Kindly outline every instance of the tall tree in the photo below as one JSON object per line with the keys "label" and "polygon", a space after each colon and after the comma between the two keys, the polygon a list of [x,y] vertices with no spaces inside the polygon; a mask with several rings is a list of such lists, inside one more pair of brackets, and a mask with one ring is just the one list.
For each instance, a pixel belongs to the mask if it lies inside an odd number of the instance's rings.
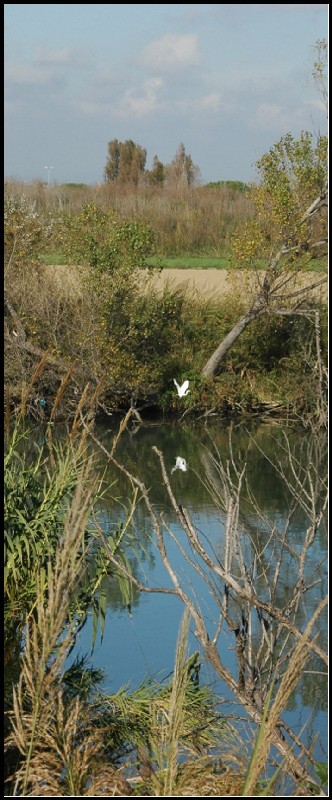
{"label": "tall tree", "polygon": [[188,187],[193,185],[199,178],[199,168],[194,164],[191,156],[186,154],[185,147],[181,142],[172,161],[167,167],[167,176],[169,181],[179,187]]}
{"label": "tall tree", "polygon": [[130,183],[138,185],[140,178],[144,175],[147,153],[146,149],[131,140],[127,140],[124,142],[119,142],[116,138],[108,144],[108,156],[106,166],[104,172],[105,182],[115,182],[123,184]]}
{"label": "tall tree", "polygon": [[315,143],[311,134],[304,132],[297,141],[288,133],[257,163],[260,180],[259,184],[251,188],[251,196],[256,212],[255,217],[244,226],[234,238],[233,243],[234,254],[243,266],[252,267],[258,259],[266,259],[266,268],[257,272],[256,289],[248,309],[215,350],[203,368],[203,376],[211,377],[219,372],[223,361],[236,340],[252,321],[267,313],[283,314],[308,313],[313,288],[326,281],[327,277],[312,281],[312,285],[305,288],[298,285],[297,276],[312,257],[325,254],[327,247],[327,137],[321,136]]}
{"label": "tall tree", "polygon": [[150,171],[146,171],[146,176],[149,184],[157,186],[163,186],[165,178],[165,172],[163,163],[159,159],[156,154],[153,159],[152,169]]}
{"label": "tall tree", "polygon": [[108,147],[107,149],[108,153],[107,160],[104,172],[104,177],[106,182],[113,182],[118,178],[120,165],[120,142],[116,139],[114,139],[108,143]]}
{"label": "tall tree", "polygon": [[[258,258],[265,258],[267,270],[257,277],[257,290],[248,309],[215,350],[203,368],[203,375],[210,378],[221,369],[222,363],[233,344],[253,320],[263,314],[305,313],[313,289],[320,284],[327,281],[327,276],[313,283],[305,289],[297,287],[296,277],[303,268],[307,260],[327,251],[328,229],[327,217],[328,195],[328,141],[326,136],[318,136],[316,143],[310,133],[304,131],[297,142],[290,133],[285,136],[264,156],[257,163],[261,183],[252,189],[251,197],[257,212],[255,220],[247,225],[234,240],[234,252],[244,265]],[[316,54],[312,75],[327,111],[328,106],[327,73],[327,39],[317,41],[314,47]]]}

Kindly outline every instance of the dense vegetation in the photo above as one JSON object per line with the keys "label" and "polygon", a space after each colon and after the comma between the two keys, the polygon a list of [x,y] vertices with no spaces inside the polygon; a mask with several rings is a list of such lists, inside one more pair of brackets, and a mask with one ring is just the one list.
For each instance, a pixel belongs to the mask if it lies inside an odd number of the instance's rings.
{"label": "dense vegetation", "polygon": [[[202,376],[203,365],[246,308],[247,294],[228,296],[226,300],[207,300],[182,290],[165,289],[159,294],[149,284],[150,264],[164,254],[217,255],[227,258],[233,269],[264,263],[265,254],[284,237],[291,243],[303,210],[319,191],[324,178],[326,143],[315,145],[307,134],[298,143],[287,137],[258,164],[262,174],[261,184],[243,190],[243,186],[144,188],[106,184],[100,187],[50,187],[40,184],[25,186],[9,182],[5,188],[5,219],[6,383],[8,403],[18,406],[36,364],[45,356],[39,377],[27,399],[29,413],[40,412],[39,399],[44,398],[49,409],[61,384],[64,389],[55,414],[66,416],[88,383],[92,392],[98,387],[100,408],[123,409],[131,403],[164,411],[176,411],[178,406],[172,378],[191,380],[191,390],[185,406],[194,412],[257,413],[277,409],[283,414],[305,417],[317,407],[317,391],[322,391],[327,349],[327,309],[306,295],[306,304],[283,308],[256,318],[233,347],[212,384]],[[274,285],[293,273],[293,279],[318,255],[323,269],[325,255],[301,251],[308,239],[308,233],[295,258],[291,244],[291,258],[278,271]],[[51,270],[44,262],[50,260],[55,252],[67,271]],[[289,164],[282,165],[286,152]]]}
{"label": "dense vegetation", "polygon": [[[214,642],[208,640],[199,600],[193,604],[175,577],[175,591],[187,607],[179,635],[173,675],[160,683],[147,680],[133,690],[123,687],[113,695],[102,689],[103,673],[86,665],[84,658],[67,663],[77,634],[89,614],[94,613],[93,638],[99,625],[103,635],[108,583],[117,581],[123,608],[130,609],[138,592],[150,589],[138,581],[132,557],[140,547],[144,554],[144,538],[137,537],[130,521],[139,501],[149,503],[149,491],[140,480],[121,467],[131,480],[132,496],[127,498],[126,511],[102,480],[103,467],[88,445],[94,429],[90,410],[79,401],[77,417],[59,446],[52,423],[34,428],[45,433],[40,444],[31,444],[33,433],[22,416],[6,439],[5,482],[5,628],[6,792],[10,795],[97,796],[106,792],[119,796],[189,796],[210,796],[271,794],[280,771],[274,767],[270,775],[263,770],[271,744],[280,745],[285,767],[295,781],[296,794],[320,794],[327,781],[326,763],[309,759],[306,747],[302,752],[303,759],[295,758],[275,732],[275,726],[310,657],[325,661],[325,636],[309,636],[320,629],[320,616],[327,602],[323,597],[303,633],[294,626],[300,593],[309,591],[313,573],[305,571],[306,558],[320,530],[327,489],[321,470],[325,436],[303,436],[303,465],[298,454],[291,454],[292,513],[305,508],[309,525],[304,546],[296,555],[299,573],[287,615],[273,600],[274,588],[269,602],[260,591],[252,597],[264,612],[262,642],[252,642],[258,671],[267,669],[266,654],[262,646],[270,627],[278,646],[271,652],[270,675],[278,674],[278,685],[269,683],[256,744],[250,763],[230,722],[220,713],[217,697],[199,681],[201,658],[199,651],[190,654],[187,644],[189,611],[196,625],[199,646],[241,701],[245,689],[226,671]],[[237,537],[240,481],[219,463],[212,456],[226,488],[224,493],[211,485],[213,501],[229,522],[229,537]],[[238,608],[234,598],[248,597],[249,589],[229,563],[233,600],[225,616],[232,631]],[[172,565],[167,563],[162,531],[163,516],[150,509],[158,552],[172,576]],[[106,533],[102,520],[104,507],[97,502],[106,494],[118,515],[118,524]],[[220,582],[222,565],[203,552],[209,568],[205,578],[212,591],[217,578]],[[117,463],[117,442],[136,409],[129,410],[106,456]],[[281,553],[288,555],[287,529],[281,534],[274,528],[274,549],[280,537]],[[267,570],[265,547],[254,555],[262,569]],[[252,705],[249,686],[246,707],[257,723],[257,705]],[[186,532],[186,517],[178,520]],[[280,562],[276,567],[275,581],[280,573]],[[268,598],[271,589],[266,573]],[[165,486],[171,491],[165,474]]]}
{"label": "dense vegetation", "polygon": [[[5,579],[6,663],[11,676],[6,686],[8,778],[9,791],[14,794],[97,795],[106,789],[111,795],[178,794],[209,795],[270,793],[271,785],[258,785],[259,776],[270,744],[280,746],[302,791],[317,793],[326,782],[326,765],[312,764],[318,777],[308,784],[308,771],[295,761],[276,732],[278,719],[313,647],[310,622],[302,634],[275,605],[252,594],[244,567],[239,586],[231,572],[221,575],[221,564],[209,561],[211,588],[231,575],[232,589],[270,617],[282,639],[281,654],[295,631],[291,649],[280,661],[280,684],[268,717],[273,681],[260,714],[247,696],[244,702],[261,729],[251,763],[232,771],[223,765],[221,773],[207,755],[212,745],[223,754],[229,745],[230,731],[216,712],[213,695],[197,682],[197,656],[187,657],[188,610],[195,622],[203,650],[221,676],[226,674],[221,659],[206,635],[205,619],[176,587],[186,607],[172,677],[167,686],[143,685],[137,692],[106,696],[98,690],[99,676],[78,663],[69,675],[64,664],[90,606],[101,626],[105,610],[104,577],[120,580],[124,605],[129,605],[133,588],[126,548],[127,525],[119,525],[112,538],[103,538],[95,509],[101,484],[94,477],[87,444],[97,413],[118,410],[127,412],[108,458],[114,462],[117,440],[131,416],[147,408],[165,412],[235,415],[273,413],[300,421],[313,431],[326,427],[327,309],[308,294],[298,304],[266,309],[238,336],[213,381],[203,377],[203,365],[246,310],[246,298],[234,293],[228,301],[205,300],[187,291],[168,288],[157,294],[150,284],[149,258],[184,254],[228,257],[234,267],[252,266],[275,249],[273,290],[299,276],[314,256],[311,245],[313,232],[323,246],[319,254],[324,261],[326,218],[303,214],[318,195],[325,209],[326,142],[303,135],[297,143],[288,135],[259,162],[261,182],[253,187],[223,185],[195,187],[191,180],[159,185],[157,180],[143,187],[131,179],[119,186],[115,179],[97,187],[28,185],[6,182],[5,193],[5,402],[7,437],[5,471]],[[298,463],[291,459],[294,501],[308,513],[306,540],[299,558],[299,586],[295,588],[290,610],[294,613],[305,590],[304,565],[327,506],[319,477],[319,440],[315,435],[303,476]],[[236,529],[241,476],[235,469],[235,477],[217,464],[226,498],[217,500]],[[161,558],[165,559],[161,521],[149,504],[147,487],[127,471],[134,491],[133,508],[138,490],[150,513]],[[29,453],[24,446],[24,428],[30,419],[43,423],[44,445]],[[54,444],[52,433],[55,420],[66,420],[69,435],[62,449]],[[172,378],[189,379],[191,391],[179,404]],[[175,511],[191,544],[199,547],[186,516],[176,504]],[[51,253],[57,253],[66,267],[62,272],[48,266]],[[135,778],[129,784],[120,766],[131,761]],[[161,454],[157,452],[165,485],[169,489]],[[189,173],[193,166],[182,151],[182,160]],[[325,598],[319,605],[316,616],[325,608]]]}
{"label": "dense vegetation", "polygon": [[[98,514],[93,513],[98,497],[97,481],[87,450],[85,436],[69,438],[62,449],[53,442],[50,428],[46,444],[27,456],[21,418],[8,442],[5,467],[5,648],[6,675],[5,688],[7,746],[5,780],[10,794],[97,795],[111,785],[112,795],[145,794],[144,770],[137,774],[137,761],[143,769],[144,756],[156,759],[162,771],[169,753],[174,761],[180,738],[182,750],[192,757],[202,749],[219,743],[230,734],[214,708],[213,694],[205,687],[199,688],[197,678],[198,660],[187,655],[187,628],[183,630],[176,659],[174,680],[157,685],[151,680],[132,692],[122,689],[116,694],[108,695],[100,691],[101,672],[85,666],[84,659],[76,661],[68,668],[65,662],[92,603],[97,624],[103,625],[105,602],[104,579],[119,579],[124,606],[128,604],[131,596],[129,573],[127,579],[110,562],[111,552],[130,571],[130,564],[124,549],[130,547],[130,534],[120,525],[104,542],[99,534]],[[176,698],[177,736],[173,743],[159,740],[167,732],[159,715],[167,716]],[[123,758],[133,765],[137,778],[132,788],[123,775]],[[207,760],[205,767],[212,778],[212,766]],[[159,782],[156,776],[154,788],[158,795]]]}

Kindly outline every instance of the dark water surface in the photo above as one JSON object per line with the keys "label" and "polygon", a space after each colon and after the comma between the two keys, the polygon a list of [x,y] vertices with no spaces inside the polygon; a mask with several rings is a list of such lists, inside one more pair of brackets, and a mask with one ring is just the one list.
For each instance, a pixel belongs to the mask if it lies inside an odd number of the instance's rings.
{"label": "dark water surface", "polygon": [[[158,457],[151,447],[155,446],[162,452],[176,501],[188,509],[195,527],[208,550],[223,561],[225,536],[225,515],[217,500],[221,485],[210,454],[220,457],[225,467],[232,457],[239,471],[245,464],[248,485],[256,499],[257,507],[250,506],[243,490],[239,521],[245,557],[252,562],[253,546],[265,549],[262,558],[267,576],[273,580],[276,554],[275,542],[276,532],[283,532],[288,519],[287,539],[292,548],[284,553],[276,594],[276,607],[283,608],[289,599],[298,576],[298,560],[295,555],[302,549],[309,518],[304,508],[297,508],[289,515],[293,500],[280,471],[293,478],[286,447],[306,472],[307,460],[317,458],[318,472],[325,480],[327,472],[325,433],[311,441],[308,432],[290,430],[278,424],[255,423],[227,424],[212,418],[208,421],[146,420],[139,428],[133,419],[120,438],[116,453],[117,460],[149,487],[149,498],[157,512],[162,512],[170,531],[164,535],[168,556],[188,594],[199,602],[212,636],[218,621],[218,609],[210,591],[195,570],[191,569],[172,538],[172,532],[188,551],[188,544],[170,503],[163,481]],[[184,608],[179,598],[165,594],[146,594],[135,589],[130,608],[125,607],[117,582],[107,582],[107,609],[103,639],[98,632],[89,663],[106,671],[103,689],[111,694],[126,685],[133,690],[147,677],[162,678],[172,672],[178,631]],[[327,750],[327,682],[326,669],[318,657],[312,657],[308,665],[282,716],[298,735],[306,726],[301,738],[309,747],[318,736],[314,749],[316,759],[325,761]],[[135,575],[146,585],[172,587],[171,581],[160,559],[150,519],[141,500],[130,525],[132,544],[127,553]],[[312,582],[319,580],[305,595],[299,606],[296,623],[303,630],[327,590],[327,523],[323,520],[308,554],[306,574],[312,574]],[[104,469],[105,484],[108,488],[99,504],[103,529],[106,534],[125,516],[134,490],[127,478],[110,464],[105,455],[97,449],[99,469]],[[242,714],[241,708],[234,704],[229,690],[202,656],[201,681],[209,683],[218,695],[228,700],[223,709],[229,713]],[[237,675],[233,638],[226,629],[219,641],[224,665]],[[90,653],[92,638],[92,615],[81,632],[71,658]],[[95,434],[109,451],[119,422],[110,418],[106,424],[97,424]],[[326,648],[327,634],[327,614],[321,614],[318,625],[320,646]],[[171,471],[178,456],[184,457],[188,466],[187,471]],[[189,652],[199,649],[192,622],[190,627]],[[266,587],[257,574],[257,595],[267,600]],[[272,464],[278,462],[278,472]]]}

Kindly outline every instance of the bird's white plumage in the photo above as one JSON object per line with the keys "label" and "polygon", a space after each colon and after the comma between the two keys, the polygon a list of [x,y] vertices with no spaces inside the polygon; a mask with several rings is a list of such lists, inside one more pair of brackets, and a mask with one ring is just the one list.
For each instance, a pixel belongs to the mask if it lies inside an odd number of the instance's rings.
{"label": "bird's white plumage", "polygon": [[187,395],[190,390],[189,387],[189,380],[185,380],[181,386],[180,386],[175,378],[173,379],[175,386],[176,386],[179,397],[182,397]]}
{"label": "bird's white plumage", "polygon": [[171,472],[172,474],[175,470],[179,469],[183,471],[187,471],[187,465],[186,460],[182,457],[178,456],[176,459],[176,462],[174,467],[172,468]]}

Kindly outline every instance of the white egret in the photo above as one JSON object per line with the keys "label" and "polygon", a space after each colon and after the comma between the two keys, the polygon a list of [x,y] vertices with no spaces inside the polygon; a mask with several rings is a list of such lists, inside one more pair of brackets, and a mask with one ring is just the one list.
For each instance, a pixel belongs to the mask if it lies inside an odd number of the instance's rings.
{"label": "white egret", "polygon": [[173,379],[175,386],[176,386],[179,397],[182,397],[187,395],[190,390],[188,387],[189,387],[189,380],[185,380],[183,384],[180,386],[176,380],[175,378]]}
{"label": "white egret", "polygon": [[185,459],[179,456],[176,458],[176,462],[174,467],[172,468],[171,472],[172,474],[175,470],[179,469],[183,471],[187,471],[187,465]]}

